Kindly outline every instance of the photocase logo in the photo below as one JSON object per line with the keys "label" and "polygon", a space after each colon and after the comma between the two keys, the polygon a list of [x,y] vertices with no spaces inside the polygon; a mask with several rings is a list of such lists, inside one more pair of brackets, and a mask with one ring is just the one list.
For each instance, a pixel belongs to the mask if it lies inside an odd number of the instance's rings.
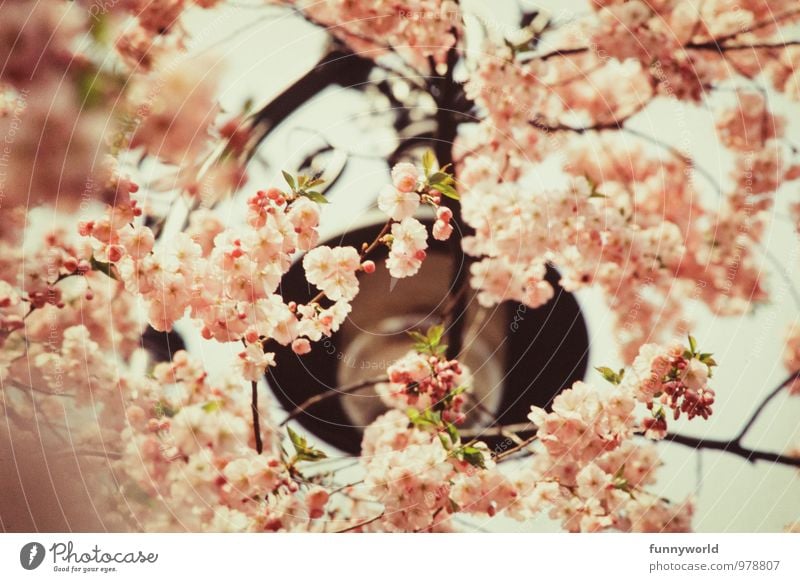
{"label": "photocase logo", "polygon": [[20,552],[20,562],[23,568],[27,570],[33,570],[40,566],[44,559],[46,551],[43,545],[36,542],[30,542],[23,546]]}

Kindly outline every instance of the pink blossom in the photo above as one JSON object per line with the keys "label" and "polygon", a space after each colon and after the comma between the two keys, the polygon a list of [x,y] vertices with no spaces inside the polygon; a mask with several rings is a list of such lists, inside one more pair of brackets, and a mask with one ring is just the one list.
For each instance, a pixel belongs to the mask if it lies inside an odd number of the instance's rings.
{"label": "pink blossom", "polygon": [[[391,173],[393,185],[399,192],[408,193],[415,191],[419,177],[419,173],[416,167],[412,163],[403,162],[395,165],[392,169]],[[396,220],[402,220],[402,217]]]}
{"label": "pink blossom", "polygon": [[265,352],[259,344],[251,344],[247,346],[246,350],[240,353],[237,362],[240,368],[240,372],[245,380],[253,382],[259,381],[264,375],[267,368],[275,364],[274,354],[269,352]]}
{"label": "pink blossom", "polygon": [[419,206],[420,200],[420,196],[414,191],[402,191],[391,185],[386,185],[381,191],[378,198],[378,205],[379,209],[388,215],[391,219],[400,221],[409,217],[413,216]]}
{"label": "pink blossom", "polygon": [[400,222],[392,225],[391,230],[393,239],[389,255],[386,264],[392,277],[401,278],[412,276],[417,273],[425,256],[425,250],[427,246],[427,232],[423,224],[413,218],[406,218]]}
{"label": "pink blossom", "polygon": [[308,281],[315,285],[334,301],[341,299],[351,300],[358,293],[358,281],[356,273],[360,267],[360,258],[358,252],[352,247],[337,247],[333,248],[322,246],[313,249],[307,253],[303,260],[303,264]]}

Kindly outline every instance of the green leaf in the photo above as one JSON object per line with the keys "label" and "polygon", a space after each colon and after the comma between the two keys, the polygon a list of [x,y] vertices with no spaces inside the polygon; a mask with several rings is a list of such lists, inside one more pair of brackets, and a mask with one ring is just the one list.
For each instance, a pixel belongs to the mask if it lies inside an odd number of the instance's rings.
{"label": "green leaf", "polygon": [[471,465],[484,469],[486,468],[485,459],[481,450],[472,446],[465,446],[462,450],[463,459]]}
{"label": "green leaf", "polygon": [[460,436],[458,431],[456,427],[451,423],[446,423],[445,427],[448,435],[452,444],[455,445],[460,441]]}
{"label": "green leaf", "polygon": [[297,453],[296,457],[298,461],[308,461],[312,462],[328,458],[324,452],[314,448],[310,448],[302,452]]}
{"label": "green leaf", "polygon": [[434,167],[437,163],[435,155],[432,150],[428,149],[423,155],[422,159],[423,167],[426,178],[430,175]]}
{"label": "green leaf", "polygon": [[114,272],[110,263],[98,261],[93,256],[90,261],[91,266],[93,270],[97,271],[102,272],[109,277],[116,280],[117,278]]}
{"label": "green leaf", "polygon": [[690,350],[692,354],[693,355],[697,353],[697,343],[695,339],[692,335],[688,335],[688,338]]}
{"label": "green leaf", "polygon": [[407,333],[409,334],[408,335],[417,342],[422,343],[426,343],[427,341],[427,336],[415,331],[411,331]]}
{"label": "green leaf", "polygon": [[293,191],[295,191],[296,187],[294,177],[293,179],[292,175],[287,172],[282,170],[282,172],[284,179]]}
{"label": "green leaf", "polygon": [[327,456],[323,451],[319,450],[312,446],[308,445],[307,439],[297,433],[289,427],[286,428],[291,441],[295,449],[295,460],[300,461],[316,461],[327,458]]}
{"label": "green leaf", "polygon": [[317,191],[301,191],[298,195],[308,198],[314,202],[321,204],[327,204],[330,202],[324,195]]}
{"label": "green leaf", "polygon": [[711,353],[701,353],[698,357],[699,361],[705,364],[710,367],[713,367],[718,365]]}
{"label": "green leaf", "polygon": [[440,171],[435,173],[428,178],[428,182],[431,186],[435,186],[439,184],[454,184],[454,178],[450,175],[444,172]]}
{"label": "green leaf", "polygon": [[441,341],[444,331],[444,327],[441,325],[435,325],[428,329],[426,338],[429,344],[433,347],[438,346]]}
{"label": "green leaf", "polygon": [[293,445],[298,452],[303,449],[307,448],[307,440],[303,437],[294,431],[291,427],[287,426],[287,431],[291,441]]}
{"label": "green leaf", "polygon": [[456,189],[452,186],[448,184],[439,183],[433,187],[443,195],[456,201],[460,201],[460,197]]}
{"label": "green leaf", "polygon": [[432,355],[441,355],[447,349],[441,343],[444,332],[444,327],[440,325],[436,325],[429,328],[425,334],[414,331],[407,332],[409,336],[414,340],[413,349],[420,353],[429,353]]}
{"label": "green leaf", "polygon": [[596,367],[595,369],[602,375],[605,380],[615,385],[619,385],[621,383],[624,373],[624,368],[617,372],[608,367]]}
{"label": "green leaf", "polygon": [[205,403],[202,407],[202,410],[208,413],[214,412],[220,410],[222,406],[222,402],[216,400]]}

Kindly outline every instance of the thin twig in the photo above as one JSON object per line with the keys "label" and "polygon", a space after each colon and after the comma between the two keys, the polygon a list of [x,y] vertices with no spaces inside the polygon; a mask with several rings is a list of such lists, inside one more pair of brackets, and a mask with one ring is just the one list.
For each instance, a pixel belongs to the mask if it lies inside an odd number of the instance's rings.
{"label": "thin twig", "polygon": [[520,423],[505,425],[492,426],[488,427],[472,429],[467,429],[460,431],[461,436],[472,438],[473,437],[479,437],[502,436],[504,431],[507,431],[515,433],[535,431],[535,427],[532,423],[526,422],[524,423]]}
{"label": "thin twig", "polygon": [[767,396],[755,410],[744,426],[738,434],[733,440],[737,443],[741,443],[742,440],[755,423],[768,404],[770,402],[789,384],[794,381],[800,379],[800,371],[798,371],[788,377]]}
{"label": "thin twig", "polygon": [[353,384],[340,388],[335,389],[310,397],[293,409],[285,419],[281,422],[279,426],[284,426],[291,420],[295,418],[312,406],[322,401],[332,397],[351,393],[367,387],[372,386],[378,383],[389,381],[385,375],[380,377],[363,380]]}
{"label": "thin twig", "polygon": [[512,448],[495,455],[494,460],[496,462],[500,462],[505,459],[524,449],[534,442],[539,436],[535,434],[523,441],[523,442]]}
{"label": "thin twig", "polygon": [[260,427],[260,420],[258,406],[258,394],[257,390],[258,384],[256,381],[252,381],[251,384],[252,391],[251,392],[251,404],[253,419],[253,427],[257,454],[261,454],[263,450],[263,444]]}
{"label": "thin twig", "polygon": [[348,527],[344,529],[331,533],[344,533],[352,531],[360,528],[370,524],[384,517],[385,512],[381,512],[380,514],[370,519],[356,524]]}

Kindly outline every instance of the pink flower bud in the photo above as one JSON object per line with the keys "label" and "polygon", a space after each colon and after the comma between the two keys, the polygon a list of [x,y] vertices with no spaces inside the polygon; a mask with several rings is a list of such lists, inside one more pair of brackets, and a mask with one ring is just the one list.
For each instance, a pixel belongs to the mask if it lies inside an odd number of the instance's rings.
{"label": "pink flower bud", "polygon": [[94,222],[92,221],[86,222],[82,221],[78,223],[78,231],[81,236],[86,236],[90,235],[94,227]]}
{"label": "pink flower bud", "polygon": [[362,269],[365,273],[370,274],[374,273],[376,269],[376,266],[374,262],[375,261],[369,260],[362,262],[361,267]]}
{"label": "pink flower bud", "polygon": [[444,241],[449,239],[453,231],[452,225],[442,220],[436,220],[432,229],[433,237],[437,240]]}
{"label": "pink flower bud", "polygon": [[311,347],[310,343],[307,339],[303,338],[298,338],[293,341],[291,345],[293,352],[299,355],[303,355],[311,351]]}
{"label": "pink flower bud", "polygon": [[63,261],[63,266],[69,273],[73,273],[77,270],[78,266],[78,262],[77,258],[73,257],[68,257]]}
{"label": "pink flower bud", "polygon": [[108,249],[108,257],[109,261],[113,263],[117,262],[123,258],[124,254],[124,248],[118,245],[111,245]]}

